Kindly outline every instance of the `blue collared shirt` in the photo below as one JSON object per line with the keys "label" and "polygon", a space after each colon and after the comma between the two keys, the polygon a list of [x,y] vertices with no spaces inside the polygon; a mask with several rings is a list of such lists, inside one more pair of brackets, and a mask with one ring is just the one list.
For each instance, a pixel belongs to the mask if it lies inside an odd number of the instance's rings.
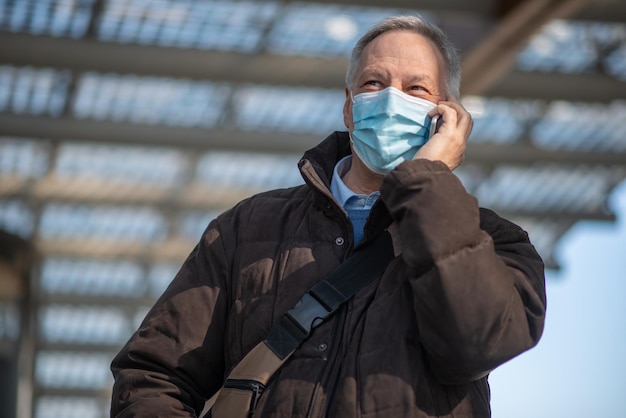
{"label": "blue collared shirt", "polygon": [[363,228],[370,210],[380,195],[380,191],[376,191],[368,195],[356,193],[346,186],[341,177],[346,174],[350,167],[352,162],[352,155],[348,155],[342,159],[335,165],[330,187],[331,192],[335,198],[347,212],[354,227],[354,244],[358,243],[363,238]]}

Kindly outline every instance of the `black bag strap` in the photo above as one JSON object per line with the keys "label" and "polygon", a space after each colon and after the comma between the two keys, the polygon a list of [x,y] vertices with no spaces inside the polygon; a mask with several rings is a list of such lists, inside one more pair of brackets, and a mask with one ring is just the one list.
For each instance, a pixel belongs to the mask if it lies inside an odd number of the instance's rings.
{"label": "black bag strap", "polygon": [[383,231],[373,241],[358,249],[331,274],[308,290],[294,307],[282,316],[281,320],[271,328],[264,342],[279,358],[283,359],[294,350],[310,335],[311,331],[339,309],[339,307],[347,301],[376,277],[381,274],[394,256],[391,236],[387,231]]}

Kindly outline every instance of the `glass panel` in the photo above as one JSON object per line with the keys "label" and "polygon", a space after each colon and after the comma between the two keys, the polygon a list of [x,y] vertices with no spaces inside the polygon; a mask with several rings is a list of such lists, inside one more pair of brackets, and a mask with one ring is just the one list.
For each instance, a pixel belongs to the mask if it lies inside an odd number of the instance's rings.
{"label": "glass panel", "polygon": [[65,36],[66,37],[79,38],[85,35],[92,15],[92,7],[94,0],[18,0],[16,1],[0,1],[0,29],[15,32],[25,32],[37,35],[49,35],[57,37]]}
{"label": "glass panel", "polygon": [[42,263],[40,285],[41,291],[45,294],[101,295],[106,296],[142,297],[145,293],[146,286],[143,269],[137,262],[125,260],[104,260],[57,258],[48,258]]}
{"label": "glass panel", "polygon": [[113,381],[109,368],[111,357],[109,354],[95,353],[56,352],[45,351],[37,353],[35,363],[35,374],[36,382],[40,385],[47,388],[99,389],[110,388]]}
{"label": "glass panel", "polygon": [[39,116],[50,116],[57,117],[62,114],[67,100],[71,74],[67,69],[62,71],[44,68],[38,69],[27,67],[17,67],[2,65],[0,69],[0,112],[9,112],[19,114],[27,114]]}
{"label": "glass panel", "polygon": [[50,203],[45,206],[41,218],[40,233],[43,238],[65,238],[74,239],[78,238],[107,239],[152,243],[160,241],[166,237],[168,224],[164,216],[158,211],[152,208],[110,207]]}
{"label": "glass panel", "polygon": [[626,79],[626,67],[623,60],[619,62],[624,53],[626,46],[626,23],[608,23],[555,20],[546,25],[537,35],[533,37],[526,48],[519,53],[517,62],[518,68],[528,71],[544,71],[574,73],[600,71],[604,68],[609,73],[621,79]]}
{"label": "glass panel", "polygon": [[470,141],[475,142],[490,142],[500,144],[510,144],[525,138],[526,130],[543,112],[544,106],[538,101],[509,100],[500,98],[489,98],[474,96],[468,96],[463,99],[463,104],[473,116],[474,124]]}
{"label": "glass panel", "polygon": [[30,238],[33,232],[35,223],[35,216],[30,206],[21,200],[13,199],[0,201],[0,228],[26,239]]}
{"label": "glass panel", "polygon": [[[283,13],[272,28],[268,38],[268,50],[274,54],[324,56],[347,56],[350,52],[356,41],[364,32],[384,18],[391,15],[406,14],[415,15],[416,10],[404,10],[355,6],[346,6],[338,4],[327,4],[303,3],[295,2],[288,5]],[[422,13],[423,18],[432,20],[432,16]]]}
{"label": "glass panel", "polygon": [[263,190],[281,187],[288,187],[304,183],[298,170],[297,163],[300,157],[265,154],[214,152],[202,156],[198,164],[196,177],[200,181],[209,185],[217,184],[223,187],[238,187],[250,190],[259,189]]}
{"label": "glass panel", "polygon": [[41,143],[34,140],[23,139],[4,137],[0,137],[0,175],[14,175],[18,177],[29,178],[40,178],[48,169],[49,162],[48,159],[48,151]]}
{"label": "glass panel", "polygon": [[531,132],[531,137],[534,144],[540,147],[548,149],[559,149],[573,151],[624,152],[626,148],[626,101],[619,100],[608,105],[602,104],[594,104],[563,102],[554,102],[549,105],[544,117],[534,126]]}
{"label": "glass panel", "polygon": [[0,300],[0,341],[6,340],[14,342],[18,340],[20,332],[20,314],[18,304],[14,302]]}
{"label": "glass panel", "polygon": [[43,396],[36,399],[35,414],[35,418],[101,418],[109,415],[109,404],[100,399],[73,397],[59,397]]}
{"label": "glass panel", "polygon": [[614,51],[608,54],[604,62],[606,67],[606,71],[622,81],[626,81],[626,42],[623,42],[619,48],[614,49]]}
{"label": "glass panel", "polygon": [[481,205],[493,208],[495,210],[516,210],[559,211],[564,213],[591,212],[602,208],[604,204],[606,195],[610,189],[611,170],[600,167],[591,168],[585,166],[569,167],[550,165],[537,165],[529,169],[518,167],[498,167],[489,178],[478,187],[476,195]]}
{"label": "glass panel", "polygon": [[181,184],[189,162],[182,152],[176,150],[151,147],[138,147],[103,145],[64,144],[59,149],[54,171],[55,175],[72,179],[86,178],[107,181],[118,181],[152,184],[164,187],[169,187]]}
{"label": "glass panel", "polygon": [[190,48],[229,50],[248,52],[256,50],[265,31],[279,9],[279,4],[275,2],[190,0],[166,0],[154,1],[132,0],[109,0],[99,23],[97,33],[100,40],[150,44]]}
{"label": "glass panel", "polygon": [[343,122],[343,105],[346,97],[342,90],[333,90],[302,88],[272,87],[248,85],[238,89],[234,96],[234,104],[236,112],[236,120],[239,127],[248,130],[264,129],[291,132],[307,132],[317,134],[326,134],[335,130],[345,129]]}
{"label": "glass panel", "polygon": [[39,312],[40,334],[46,341],[56,343],[76,343],[100,345],[102,344],[115,345],[123,344],[130,336],[132,331],[130,322],[123,312],[115,308],[57,305],[42,307]]}
{"label": "glass panel", "polygon": [[127,75],[84,73],[79,80],[75,99],[72,106],[74,117],[145,124],[163,124],[172,126],[195,127],[210,127],[216,124],[228,99],[230,90],[228,86],[211,82],[151,77],[143,77]]}

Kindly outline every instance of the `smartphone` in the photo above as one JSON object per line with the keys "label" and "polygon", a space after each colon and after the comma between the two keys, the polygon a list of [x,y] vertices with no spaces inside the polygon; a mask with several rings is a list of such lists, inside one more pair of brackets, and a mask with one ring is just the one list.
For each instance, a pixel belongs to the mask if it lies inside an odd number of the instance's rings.
{"label": "smartphone", "polygon": [[440,127],[444,120],[440,117],[442,116],[438,114],[431,118],[430,129],[429,136],[429,140],[436,133],[437,133]]}

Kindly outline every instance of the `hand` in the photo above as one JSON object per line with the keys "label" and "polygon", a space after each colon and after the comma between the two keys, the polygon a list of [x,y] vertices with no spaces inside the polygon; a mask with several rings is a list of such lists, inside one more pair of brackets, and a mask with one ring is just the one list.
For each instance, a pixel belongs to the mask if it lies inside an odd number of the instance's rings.
{"label": "hand", "polygon": [[429,116],[440,114],[443,121],[437,133],[422,146],[415,155],[414,159],[427,159],[435,161],[442,161],[452,170],[458,167],[463,161],[467,142],[473,127],[473,121],[471,116],[467,110],[461,105],[459,101],[452,97],[448,97],[446,101],[440,101],[434,109],[429,112]]}

